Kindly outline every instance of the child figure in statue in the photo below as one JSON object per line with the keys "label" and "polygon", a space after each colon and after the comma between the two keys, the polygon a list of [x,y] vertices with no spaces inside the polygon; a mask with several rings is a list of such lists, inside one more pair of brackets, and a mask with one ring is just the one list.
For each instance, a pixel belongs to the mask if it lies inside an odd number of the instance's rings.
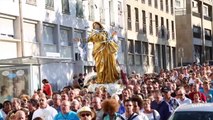
{"label": "child figure in statue", "polygon": [[112,39],[113,35],[117,34],[114,32],[111,37],[107,36],[109,35],[105,30],[104,32],[104,27],[98,22],[94,22],[93,25],[93,31],[91,35],[89,36],[88,41],[89,42],[93,42],[93,52],[92,54],[95,61],[95,65],[97,74],[97,78],[96,83],[99,84],[113,83],[119,79],[119,73],[117,69],[118,66],[116,60],[116,54],[118,50],[119,47],[118,46]]}

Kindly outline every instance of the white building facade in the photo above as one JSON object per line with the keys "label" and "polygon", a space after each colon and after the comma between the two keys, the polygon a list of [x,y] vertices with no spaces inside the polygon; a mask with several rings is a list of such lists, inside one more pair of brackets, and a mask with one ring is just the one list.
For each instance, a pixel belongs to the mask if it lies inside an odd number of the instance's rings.
{"label": "white building facade", "polygon": [[123,7],[124,5],[123,0],[0,0],[0,73],[0,77],[2,81],[1,87],[6,87],[9,96],[18,96],[23,93],[31,94],[41,86],[41,80],[45,78],[53,85],[54,90],[58,90],[72,83],[73,74],[92,72],[94,64],[92,57],[92,43],[86,43],[88,37],[92,30],[91,26],[94,21],[102,22],[107,31],[117,31],[119,41],[120,49],[118,53],[118,59],[120,66],[125,69],[124,54],[124,47],[121,46],[124,44],[125,37],[124,11]]}
{"label": "white building facade", "polygon": [[127,24],[127,36],[128,41],[127,46],[127,68],[129,72],[134,71],[141,73],[151,73],[154,71],[158,72],[162,69],[173,69],[176,65],[176,32],[175,21],[174,4],[175,0],[126,0],[126,4],[125,8],[126,15],[125,19]]}

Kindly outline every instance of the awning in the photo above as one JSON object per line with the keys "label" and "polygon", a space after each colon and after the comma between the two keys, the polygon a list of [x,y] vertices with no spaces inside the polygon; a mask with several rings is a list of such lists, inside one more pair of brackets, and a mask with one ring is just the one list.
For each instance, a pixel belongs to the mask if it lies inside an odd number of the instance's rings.
{"label": "awning", "polygon": [[56,63],[71,63],[74,61],[70,58],[58,58],[52,57],[36,56],[28,56],[24,57],[11,58],[5,59],[0,59],[0,64],[1,66],[8,65],[39,65],[43,64]]}

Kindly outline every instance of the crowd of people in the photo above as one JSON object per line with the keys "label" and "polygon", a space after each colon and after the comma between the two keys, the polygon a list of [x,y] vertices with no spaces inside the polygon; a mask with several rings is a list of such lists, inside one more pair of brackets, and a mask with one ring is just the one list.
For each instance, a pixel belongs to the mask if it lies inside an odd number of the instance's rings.
{"label": "crowd of people", "polygon": [[[43,88],[34,92],[33,96],[26,95],[22,95],[18,98],[14,98],[10,101],[6,99],[2,104],[2,108],[0,111],[0,120],[167,120],[178,107],[185,104],[191,104],[213,102],[213,90],[211,89],[213,81],[213,66],[206,64],[201,65],[193,64],[192,65],[171,69],[173,70],[162,70],[158,73],[147,74],[141,75],[133,71],[128,77],[127,83],[121,94],[109,94],[104,86],[96,88],[94,92],[89,91],[88,88],[83,85],[84,78],[84,74],[79,74],[79,76],[73,76],[76,81],[75,85],[66,86],[61,90],[56,92],[52,92],[51,85],[46,78],[43,81]],[[123,80],[119,80],[119,84],[123,84]]]}

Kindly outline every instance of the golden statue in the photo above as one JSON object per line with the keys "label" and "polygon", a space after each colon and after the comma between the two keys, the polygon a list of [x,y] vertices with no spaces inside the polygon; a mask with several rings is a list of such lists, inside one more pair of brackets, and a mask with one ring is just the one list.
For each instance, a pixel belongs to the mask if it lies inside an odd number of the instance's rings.
{"label": "golden statue", "polygon": [[[98,22],[94,22],[92,26],[93,26],[93,31],[91,35],[89,36],[88,41],[89,42],[93,42],[93,50],[92,54],[95,61],[95,67],[97,74],[97,78],[96,83],[98,84],[113,83],[119,79],[119,73],[117,69],[118,66],[116,60],[116,54],[118,50],[118,46],[114,41],[110,39],[107,32],[105,30],[104,32],[104,27]],[[113,37],[116,33],[117,32],[113,32],[111,37]]]}

